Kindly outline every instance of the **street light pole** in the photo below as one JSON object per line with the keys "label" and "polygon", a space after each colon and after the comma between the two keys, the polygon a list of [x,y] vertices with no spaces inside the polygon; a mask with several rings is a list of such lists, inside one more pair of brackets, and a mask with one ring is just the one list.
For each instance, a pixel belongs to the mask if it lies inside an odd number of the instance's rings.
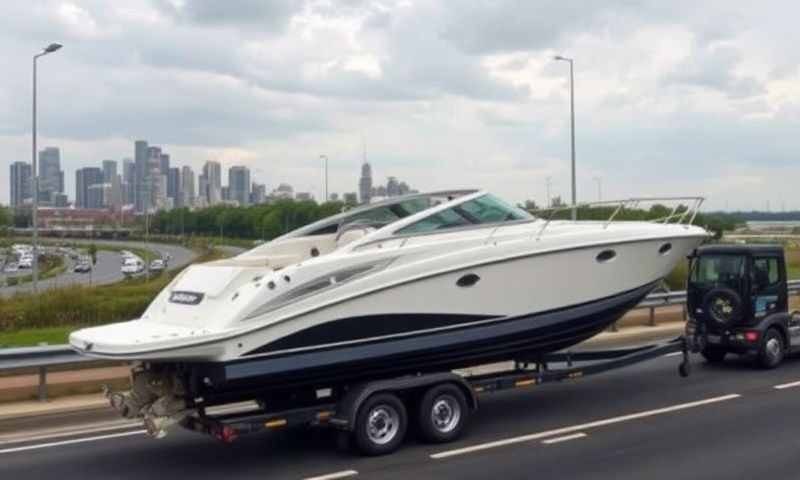
{"label": "street light pole", "polygon": [[33,234],[32,238],[33,248],[32,275],[32,289],[34,294],[38,293],[38,262],[39,258],[38,237],[38,207],[39,185],[37,163],[37,61],[39,57],[52,53],[62,48],[61,44],[53,43],[46,47],[39,53],[33,56],[32,64],[33,68],[32,83],[33,87],[32,106],[32,173],[33,187],[32,220]]}
{"label": "street light pole", "polygon": [[546,203],[545,208],[550,208],[551,202],[551,196],[550,194],[552,181],[551,183],[551,177],[546,177]]}
{"label": "street light pole", "polygon": [[326,203],[329,199],[328,184],[328,156],[324,154],[320,155],[320,159],[324,159],[325,178],[324,179],[324,199],[322,203]]}
{"label": "street light pole", "polygon": [[565,57],[559,55],[554,57],[554,60],[568,62],[570,67],[570,91],[571,133],[571,165],[572,201],[572,219],[573,221],[577,219],[576,186],[575,144],[575,121],[574,98],[574,84],[573,59]]}

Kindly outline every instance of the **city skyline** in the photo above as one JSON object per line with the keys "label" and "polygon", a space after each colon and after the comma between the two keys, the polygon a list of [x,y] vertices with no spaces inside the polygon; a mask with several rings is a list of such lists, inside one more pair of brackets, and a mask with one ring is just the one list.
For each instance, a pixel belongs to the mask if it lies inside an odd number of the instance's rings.
{"label": "city skyline", "polygon": [[[6,4],[0,46],[7,72],[0,80],[0,184],[7,185],[12,162],[30,160],[30,56],[53,41],[65,47],[41,62],[39,73],[39,144],[61,146],[61,168],[69,172],[102,159],[131,157],[128,144],[137,137],[156,139],[171,156],[199,172],[205,159],[216,159],[226,170],[234,164],[281,173],[280,180],[319,196],[323,185],[319,154],[330,158],[330,191],[351,191],[352,172],[361,165],[362,136],[385,170],[422,190],[465,187],[484,187],[514,201],[545,201],[545,179],[551,176],[553,193],[569,198],[569,77],[565,64],[553,61],[555,54],[574,58],[578,201],[595,199],[593,177],[603,177],[604,199],[646,195],[705,195],[708,209],[748,209],[785,203],[788,210],[800,208],[793,179],[800,176],[797,105],[800,94],[796,67],[799,57],[790,46],[800,34],[790,21],[797,5],[766,9],[750,2],[719,2],[662,6],[652,2],[597,3],[578,9],[556,3],[482,2],[456,10],[440,2],[289,2],[284,6],[231,0],[221,17],[193,2],[129,1],[123,9],[109,2],[76,1],[37,9],[24,2]],[[65,191],[74,190],[74,174],[67,174]],[[2,188],[0,202],[8,205],[10,192]],[[512,11],[514,24],[501,27]]]}
{"label": "city skyline", "polygon": [[[342,200],[352,203],[369,202],[371,198],[383,198],[415,193],[407,183],[391,175],[386,177],[386,184],[373,183],[372,169],[365,152],[356,186],[358,191],[331,192],[328,199],[319,198],[312,191],[296,190],[285,182],[279,183],[269,194],[266,182],[259,183],[248,166],[232,165],[227,170],[227,178],[223,178],[223,168],[219,161],[207,160],[197,175],[190,165],[173,164],[171,155],[161,146],[150,144],[146,139],[133,140],[133,158],[123,156],[121,160],[106,158],[94,166],[83,166],[75,170],[74,196],[70,196],[65,190],[65,170],[60,168],[61,148],[56,146],[46,146],[37,156],[40,174],[40,208],[69,206],[80,209],[106,209],[113,210],[130,209],[137,213],[183,207],[200,208],[225,203],[246,206],[280,198],[292,198],[317,201]],[[30,164],[14,161],[9,170],[9,191],[13,207],[29,206],[32,198]]]}

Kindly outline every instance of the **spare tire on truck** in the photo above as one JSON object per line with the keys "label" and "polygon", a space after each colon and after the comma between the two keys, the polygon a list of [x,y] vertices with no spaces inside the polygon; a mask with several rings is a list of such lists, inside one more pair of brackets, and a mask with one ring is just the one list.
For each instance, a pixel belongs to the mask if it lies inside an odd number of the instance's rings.
{"label": "spare tire on truck", "polygon": [[732,289],[723,287],[719,287],[711,290],[704,296],[702,304],[704,310],[709,318],[717,328],[728,328],[734,326],[742,320],[743,316],[743,304],[742,299],[738,293]]}

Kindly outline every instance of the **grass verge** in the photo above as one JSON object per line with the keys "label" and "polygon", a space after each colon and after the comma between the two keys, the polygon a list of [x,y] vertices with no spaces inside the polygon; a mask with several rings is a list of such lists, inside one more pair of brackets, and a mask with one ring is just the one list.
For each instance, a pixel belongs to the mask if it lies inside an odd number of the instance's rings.
{"label": "grass verge", "polygon": [[[0,299],[0,339],[0,344],[19,346],[32,345],[45,341],[52,343],[63,343],[67,333],[75,328],[127,320],[139,317],[160,291],[179,273],[178,269],[148,280],[142,277],[129,279],[111,285],[99,286],[74,285],[48,290],[46,295],[35,296],[28,293],[19,294],[7,299]],[[225,255],[217,250],[213,250],[199,257],[195,263],[200,263],[220,259]],[[33,331],[40,329],[46,329],[41,335]]]}

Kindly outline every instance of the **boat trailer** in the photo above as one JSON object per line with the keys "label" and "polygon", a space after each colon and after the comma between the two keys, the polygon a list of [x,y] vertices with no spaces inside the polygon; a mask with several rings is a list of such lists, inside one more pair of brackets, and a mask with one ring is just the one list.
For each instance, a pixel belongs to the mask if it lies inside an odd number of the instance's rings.
{"label": "boat trailer", "polygon": [[[270,411],[268,405],[260,403],[259,408],[221,414],[211,414],[201,407],[196,413],[183,419],[180,424],[187,429],[207,434],[227,443],[247,434],[283,429],[295,426],[330,427],[351,434],[362,454],[375,455],[390,453],[401,445],[410,418],[407,412],[431,410],[429,415],[420,415],[422,439],[440,443],[453,440],[460,435],[470,416],[478,407],[478,396],[486,393],[578,379],[626,367],[670,354],[681,354],[678,373],[684,378],[690,374],[689,343],[683,336],[671,341],[636,347],[606,350],[568,351],[549,354],[536,358],[518,358],[513,369],[478,375],[464,376],[451,372],[430,373],[393,378],[384,378],[316,390],[314,394],[319,400],[314,406]],[[392,433],[396,438],[386,439]]]}

